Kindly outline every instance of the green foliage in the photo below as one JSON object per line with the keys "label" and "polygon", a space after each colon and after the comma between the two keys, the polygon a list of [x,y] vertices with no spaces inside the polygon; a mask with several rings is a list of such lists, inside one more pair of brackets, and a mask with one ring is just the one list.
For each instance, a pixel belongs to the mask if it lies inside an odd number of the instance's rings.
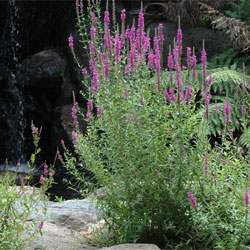
{"label": "green foliage", "polygon": [[[189,70],[181,72],[184,85],[183,90],[190,84],[192,88],[192,97],[180,101],[180,91],[174,81],[174,92],[177,97],[176,101],[166,100],[163,90],[169,89],[169,72],[159,74],[149,69],[145,60],[136,60],[136,65],[130,74],[126,73],[128,50],[126,43],[121,53],[121,62],[115,62],[115,51],[103,48],[102,29],[96,39],[95,52],[108,58],[110,71],[107,79],[105,79],[103,61],[92,54],[90,60],[95,60],[96,66],[94,73],[98,72],[99,80],[98,91],[94,91],[89,84],[90,79],[83,80],[84,87],[90,91],[83,96],[88,99],[87,116],[78,108],[79,113],[88,121],[88,129],[84,135],[76,124],[73,133],[75,155],[70,154],[68,150],[65,151],[65,167],[77,179],[79,187],[83,187],[86,193],[93,192],[97,195],[101,187],[102,199],[95,199],[96,205],[102,212],[105,223],[104,241],[98,244],[107,245],[134,242],[146,242],[155,243],[166,249],[246,249],[250,245],[249,238],[250,226],[248,214],[250,207],[244,207],[243,193],[246,188],[249,160],[239,151],[235,141],[231,142],[230,131],[232,125],[222,126],[225,131],[222,145],[216,145],[213,149],[209,143],[209,136],[211,132],[210,121],[204,119],[204,106],[200,96],[201,81],[206,82],[199,73],[196,80],[192,81]],[[219,100],[219,91],[224,99],[226,94],[229,101],[232,92],[231,85],[236,84],[239,74],[229,70],[214,73],[215,83],[214,87]],[[221,90],[221,85],[228,79],[232,81]],[[92,109],[92,102],[97,109],[95,114]],[[194,197],[190,199],[190,191]],[[194,199],[198,202],[196,207]],[[158,80],[161,75],[162,81]]]}
{"label": "green foliage", "polygon": [[250,25],[250,16],[249,18],[250,12],[250,2],[247,0],[240,0],[240,2],[237,6],[236,12],[236,16],[240,18],[242,20],[248,24],[246,25]]}
{"label": "green foliage", "polygon": [[246,67],[246,74],[250,75],[250,60],[249,56],[236,53],[233,48],[227,48],[223,53],[213,56],[208,64],[208,67],[213,69],[214,68],[228,67],[228,68],[239,71],[240,68],[241,70],[244,63]]}
{"label": "green foliage", "polygon": [[[14,174],[8,171],[8,167],[6,164],[6,171],[4,175],[0,177],[0,249],[5,250],[17,250],[24,249],[37,235],[42,233],[42,217],[40,221],[34,221],[28,222],[29,215],[43,212],[43,216],[46,217],[47,199],[45,193],[53,182],[53,177],[46,178],[40,188],[34,189],[28,186],[29,176],[23,179],[22,186],[17,186],[17,170]],[[32,123],[33,131],[33,135],[35,148],[35,152],[32,155],[30,161],[27,165],[32,169],[34,168],[35,158],[40,151],[38,145],[40,138],[40,134]],[[37,206],[38,202],[43,202],[43,211],[38,211]],[[18,163],[17,168],[18,170],[19,165]]]}
{"label": "green foliage", "polygon": [[240,19],[248,25],[250,25],[250,16],[249,18],[250,12],[250,2],[247,0],[239,0],[238,3],[235,3],[231,1],[226,2],[226,8],[223,9],[226,9],[222,12],[227,16],[233,18]]}
{"label": "green foliage", "polygon": [[[248,126],[250,125],[245,122],[249,119],[243,119],[242,110],[242,106],[245,105],[246,110],[246,114],[250,114],[249,107],[249,98],[250,92],[248,87],[250,84],[250,76],[246,75],[235,70],[231,67],[232,68],[223,67],[225,68],[216,68],[208,70],[208,74],[212,76],[213,82],[211,88],[212,97],[210,106],[209,107],[210,111],[209,120],[210,124],[209,128],[211,133],[215,136],[220,136],[224,129],[225,116],[224,113],[224,102],[228,99],[231,109],[231,126],[234,131],[237,130],[241,132],[241,137],[239,138],[239,142],[242,146],[249,147],[248,138],[248,132],[249,128],[245,130],[243,129],[244,125]],[[197,70],[197,76],[195,80],[192,79],[192,84],[197,90],[201,90],[201,83],[202,79],[201,70]],[[190,74],[187,70],[182,72],[181,80],[186,87],[190,82]],[[168,88],[170,87],[169,72],[163,72],[161,76],[163,84]],[[204,109],[199,109],[201,110],[195,115],[201,119],[204,113]],[[156,82],[158,76],[154,76],[150,81],[152,82]],[[221,113],[217,113],[215,108],[216,104],[220,112]],[[176,79],[174,78],[172,83],[176,84]]]}

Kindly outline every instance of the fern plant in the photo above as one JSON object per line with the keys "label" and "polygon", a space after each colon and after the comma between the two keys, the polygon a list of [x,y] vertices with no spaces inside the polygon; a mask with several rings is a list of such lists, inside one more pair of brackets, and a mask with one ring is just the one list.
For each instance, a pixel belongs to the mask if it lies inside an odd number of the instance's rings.
{"label": "fern plant", "polygon": [[[225,125],[224,104],[226,100],[230,103],[230,109],[231,121],[230,125],[233,131],[238,131],[241,135],[239,138],[240,145],[250,149],[250,88],[249,90],[250,82],[250,76],[244,74],[240,72],[234,66],[230,67],[218,68],[208,70],[208,75],[212,75],[213,82],[211,86],[212,99],[209,107],[210,111],[209,119],[210,125],[210,134],[215,136],[222,135]],[[185,87],[189,84],[196,85],[197,89],[201,90],[200,81],[201,83],[202,75],[201,70],[197,70],[196,80],[192,79],[190,72],[186,71],[182,71],[182,81]],[[168,71],[162,73],[162,83],[166,88],[170,88],[169,73]],[[204,109],[202,107],[197,115],[198,116],[202,117],[204,113]],[[177,83],[175,77],[173,77],[173,84]],[[155,77],[150,81],[156,81],[156,77]],[[244,113],[243,109],[245,110],[245,115]]]}

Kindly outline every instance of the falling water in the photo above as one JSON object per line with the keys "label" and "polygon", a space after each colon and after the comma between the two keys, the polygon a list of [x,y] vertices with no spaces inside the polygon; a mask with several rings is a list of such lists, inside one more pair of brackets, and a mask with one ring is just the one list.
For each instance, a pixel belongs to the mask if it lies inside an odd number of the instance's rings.
{"label": "falling water", "polygon": [[14,164],[18,161],[22,162],[25,160],[24,149],[24,131],[25,127],[24,110],[24,98],[22,88],[17,84],[18,80],[20,64],[20,52],[22,47],[19,40],[20,34],[20,9],[16,1],[17,0],[8,0],[8,9],[9,11],[8,16],[10,35],[10,43],[11,45],[8,52],[8,66],[10,71],[9,76],[9,85],[8,90],[10,98],[8,105],[8,110],[6,110],[6,117],[9,129],[9,139],[7,147],[8,149],[7,157],[9,161]]}

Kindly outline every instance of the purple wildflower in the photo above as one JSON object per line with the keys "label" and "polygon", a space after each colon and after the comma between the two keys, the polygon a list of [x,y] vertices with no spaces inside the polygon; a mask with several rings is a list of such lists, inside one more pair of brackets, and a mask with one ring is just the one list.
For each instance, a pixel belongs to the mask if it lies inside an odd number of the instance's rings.
{"label": "purple wildflower", "polygon": [[188,197],[193,208],[194,209],[198,208],[197,207],[197,204],[195,198],[194,198],[192,193],[190,192],[186,193],[188,194]]}
{"label": "purple wildflower", "polygon": [[165,89],[164,88],[163,92],[167,101],[171,101],[171,98],[167,90]]}
{"label": "purple wildflower", "polygon": [[137,39],[137,47],[138,51],[141,51],[142,45],[142,41],[145,33],[143,32],[144,26],[144,15],[141,11],[139,14],[138,23]]}
{"label": "purple wildflower", "polygon": [[120,54],[121,48],[122,43],[119,36],[117,34],[115,41],[115,60],[116,64],[120,62],[121,58]]}
{"label": "purple wildflower", "polygon": [[185,48],[187,49],[187,59],[186,60],[187,64],[187,68],[190,69],[191,69],[192,65],[191,54],[191,48],[189,47]]}
{"label": "purple wildflower", "polygon": [[93,73],[97,70],[96,67],[96,63],[94,59],[90,59],[89,62],[91,72]]}
{"label": "purple wildflower", "polygon": [[89,119],[91,118],[91,113],[89,112],[86,113],[86,118]]}
{"label": "purple wildflower", "polygon": [[[158,78],[161,70],[161,59],[159,45],[158,37],[156,35],[154,38],[154,45],[155,57],[154,61],[155,61],[154,65],[155,63],[155,70],[158,75]],[[159,80],[158,81],[159,83]]]}
{"label": "purple wildflower", "polygon": [[77,141],[78,140],[78,136],[76,132],[74,131],[72,131],[72,139],[73,141]]}
{"label": "purple wildflower", "polygon": [[197,60],[195,55],[194,54],[191,58],[191,64],[192,70],[192,74],[194,81],[196,78],[197,74],[196,70]]}
{"label": "purple wildflower", "polygon": [[178,28],[177,33],[177,48],[176,48],[178,52],[177,55],[178,53],[178,59],[179,57],[182,53],[182,32],[181,28]]}
{"label": "purple wildflower", "polygon": [[[59,150],[57,150],[57,156],[58,160],[62,163],[64,163],[62,155],[61,155]],[[73,131],[72,133],[72,140],[73,138]]]}
{"label": "purple wildflower", "polygon": [[91,89],[91,92],[94,93],[99,90],[99,83],[98,85],[99,81],[98,72],[96,69],[93,73],[93,81]]}
{"label": "purple wildflower", "polygon": [[150,52],[148,54],[148,65],[149,69],[152,69],[154,66],[154,54]]}
{"label": "purple wildflower", "polygon": [[107,50],[111,50],[112,46],[112,40],[110,36],[110,29],[107,29],[104,34],[104,48]]}
{"label": "purple wildflower", "polygon": [[130,69],[135,68],[136,65],[135,64],[136,50],[135,49],[131,49],[129,55],[129,67],[132,68]]}
{"label": "purple wildflower", "polygon": [[144,35],[142,41],[142,45],[143,53],[145,54],[148,50],[150,46],[150,37],[148,37]]}
{"label": "purple wildflower", "polygon": [[212,75],[209,75],[208,77],[207,84],[209,88],[211,87],[212,83]]}
{"label": "purple wildflower", "polygon": [[103,115],[103,113],[102,108],[103,107],[99,106],[97,108],[97,115],[100,119]]}
{"label": "purple wildflower", "polygon": [[43,225],[44,227],[44,222],[45,221],[41,220],[39,226],[38,225],[39,229],[42,229]]}
{"label": "purple wildflower", "polygon": [[97,18],[94,11],[92,13],[92,22],[95,23],[97,22]]}
{"label": "purple wildflower", "polygon": [[110,23],[109,12],[107,9],[104,14],[105,15],[104,18],[104,24],[107,26],[109,26]]}
{"label": "purple wildflower", "polygon": [[227,125],[230,121],[231,123],[230,112],[230,103],[229,105],[228,101],[226,101],[224,107],[224,114],[226,117],[225,124]]}
{"label": "purple wildflower", "polygon": [[130,38],[129,36],[130,42],[130,47],[133,48],[134,47],[135,37],[135,27],[131,27],[130,32]]}
{"label": "purple wildflower", "polygon": [[44,175],[48,175],[48,165],[46,163],[44,166]]}
{"label": "purple wildflower", "polygon": [[37,133],[38,135],[38,128],[34,126],[36,125],[33,124],[33,122],[31,126],[33,138]]}
{"label": "purple wildflower", "polygon": [[186,91],[184,96],[184,100],[191,100],[192,98],[192,94],[191,87],[189,86],[187,86]]}
{"label": "purple wildflower", "polygon": [[71,34],[70,35],[68,39],[69,45],[69,46],[72,50],[73,49],[73,45],[74,47],[73,42],[73,38]]}
{"label": "purple wildflower", "polygon": [[42,174],[40,178],[40,183],[43,184],[44,184],[45,180],[44,176]]}
{"label": "purple wildflower", "polygon": [[170,71],[173,70],[174,66],[173,57],[171,53],[169,53],[168,58],[168,68]]}
{"label": "purple wildflower", "polygon": [[75,121],[77,118],[77,114],[76,116],[77,112],[77,110],[74,105],[72,108],[72,117]]}
{"label": "purple wildflower", "polygon": [[96,28],[93,26],[91,26],[90,31],[91,38],[94,42],[94,40],[96,36]]}
{"label": "purple wildflower", "polygon": [[124,8],[121,12],[121,21],[124,22],[125,22],[126,16],[126,11]]}
{"label": "purple wildflower", "polygon": [[130,29],[128,27],[125,32],[125,38],[128,40],[130,37]]}
{"label": "purple wildflower", "polygon": [[178,62],[177,61],[176,70],[176,82],[178,89],[182,89],[180,88],[184,85],[183,84],[181,80],[181,69]]}
{"label": "purple wildflower", "polygon": [[202,72],[202,76],[204,80],[207,76],[207,54],[205,50],[202,50],[201,53],[201,58],[202,68],[201,66]]}
{"label": "purple wildflower", "polygon": [[82,70],[82,74],[86,80],[87,76],[88,78],[87,74],[87,70],[88,69],[84,68]]}
{"label": "purple wildflower", "polygon": [[161,22],[158,26],[158,36],[159,44],[162,48],[164,40],[163,29],[163,25]]}
{"label": "purple wildflower", "polygon": [[126,120],[129,124],[130,120],[130,115],[128,113],[126,116]]}
{"label": "purple wildflower", "polygon": [[88,100],[87,105],[87,109],[88,111],[92,111],[93,109],[93,104],[92,100]]}

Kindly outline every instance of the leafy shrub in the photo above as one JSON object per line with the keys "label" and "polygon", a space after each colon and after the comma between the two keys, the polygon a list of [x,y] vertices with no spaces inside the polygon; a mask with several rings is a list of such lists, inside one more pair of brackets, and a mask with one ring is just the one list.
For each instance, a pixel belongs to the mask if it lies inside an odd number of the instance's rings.
{"label": "leafy shrub", "polygon": [[[125,32],[125,10],[122,11],[122,30],[116,29],[112,34],[109,28],[109,11],[105,12],[103,29],[96,17],[100,18],[100,11],[96,2],[95,9],[90,4],[88,8],[92,24],[90,31],[91,39],[88,44],[90,51],[90,75],[83,69],[83,83],[87,93],[82,95],[88,100],[87,112],[83,112],[75,102],[72,111],[75,129],[72,133],[76,158],[65,148],[65,167],[77,179],[79,187],[87,187],[83,192],[97,192],[100,187],[104,196],[94,201],[101,210],[105,221],[107,239],[101,244],[111,245],[116,243],[139,242],[148,242],[155,243],[168,249],[247,249],[249,242],[248,196],[246,194],[244,203],[243,193],[247,194],[248,164],[243,149],[238,151],[237,141],[231,135],[230,103],[225,102],[223,122],[224,126],[223,143],[212,148],[209,142],[210,89],[213,79],[207,78],[206,61],[206,51],[202,51],[201,81],[195,85],[196,71],[196,58],[187,48],[187,65],[184,72],[180,64],[182,38],[181,28],[177,34],[177,43],[168,58],[168,79],[164,81],[161,77],[161,53],[164,39],[161,32],[162,26],[158,27],[158,33],[154,39],[154,50],[150,49],[149,41],[143,29],[143,13],[139,14],[137,33],[134,26]],[[78,24],[81,30],[86,30],[82,3],[77,1]],[[87,132],[83,135],[78,126],[77,115],[78,111],[88,122]],[[69,45],[80,68],[81,64],[74,52],[73,36],[69,37]],[[186,74],[185,86],[181,74]],[[83,35],[83,41],[89,39]]]}

